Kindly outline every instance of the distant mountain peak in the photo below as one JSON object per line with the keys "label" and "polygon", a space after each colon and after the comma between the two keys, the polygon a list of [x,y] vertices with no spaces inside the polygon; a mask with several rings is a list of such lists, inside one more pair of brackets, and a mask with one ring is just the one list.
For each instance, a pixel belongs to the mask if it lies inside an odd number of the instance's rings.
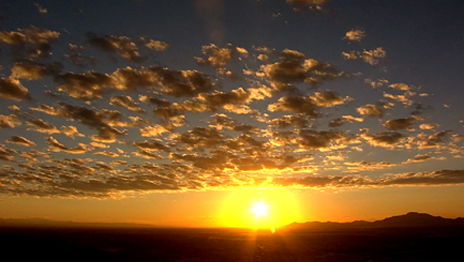
{"label": "distant mountain peak", "polygon": [[401,215],[388,217],[384,219],[370,222],[359,220],[346,223],[320,222],[292,223],[285,228],[296,229],[320,229],[324,230],[339,229],[370,228],[406,228],[429,227],[464,227],[464,218],[449,219],[438,216],[434,216],[426,213],[412,212]]}

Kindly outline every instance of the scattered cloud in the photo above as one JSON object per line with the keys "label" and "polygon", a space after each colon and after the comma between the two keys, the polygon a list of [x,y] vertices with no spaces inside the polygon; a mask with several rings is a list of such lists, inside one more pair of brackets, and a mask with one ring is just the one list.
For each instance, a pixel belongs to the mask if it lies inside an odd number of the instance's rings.
{"label": "scattered cloud", "polygon": [[366,32],[359,29],[353,29],[349,31],[348,31],[343,39],[346,39],[352,41],[360,41],[366,37]]}
{"label": "scattered cloud", "polygon": [[0,78],[0,98],[11,100],[19,101],[26,100],[31,100],[32,98],[28,92],[28,89],[21,84],[18,79],[4,78]]}
{"label": "scattered cloud", "polygon": [[27,147],[36,146],[36,145],[33,141],[29,140],[28,139],[21,136],[13,136],[5,141],[8,143],[10,143],[25,146]]}

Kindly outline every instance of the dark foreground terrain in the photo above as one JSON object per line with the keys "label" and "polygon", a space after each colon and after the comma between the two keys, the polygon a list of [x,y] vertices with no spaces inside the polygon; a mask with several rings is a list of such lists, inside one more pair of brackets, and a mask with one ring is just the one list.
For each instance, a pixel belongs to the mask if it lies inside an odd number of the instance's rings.
{"label": "dark foreground terrain", "polygon": [[462,249],[464,242],[464,228],[441,227],[437,228],[391,228],[328,230],[282,229],[273,234],[269,230],[206,229],[102,228],[64,228],[50,227],[46,228],[28,227],[0,227],[0,235],[2,258],[10,257],[12,261],[251,261],[464,261]]}

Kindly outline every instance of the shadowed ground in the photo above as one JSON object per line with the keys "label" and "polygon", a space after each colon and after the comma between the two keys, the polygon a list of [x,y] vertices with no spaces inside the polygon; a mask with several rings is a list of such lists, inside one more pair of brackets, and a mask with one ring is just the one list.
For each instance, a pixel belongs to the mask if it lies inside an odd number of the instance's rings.
{"label": "shadowed ground", "polygon": [[426,261],[450,261],[462,257],[460,250],[464,241],[464,229],[448,228],[384,229],[324,231],[304,230],[280,230],[274,234],[266,230],[212,229],[130,229],[60,228],[0,228],[0,237],[4,257],[13,257],[18,261],[34,260],[49,261],[80,261],[84,260],[121,261],[263,261]]}

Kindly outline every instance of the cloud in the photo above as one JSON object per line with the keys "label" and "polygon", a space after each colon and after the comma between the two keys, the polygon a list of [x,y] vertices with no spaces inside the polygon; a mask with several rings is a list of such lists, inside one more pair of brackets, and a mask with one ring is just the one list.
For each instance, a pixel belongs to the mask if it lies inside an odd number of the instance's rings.
{"label": "cloud", "polygon": [[0,115],[0,128],[13,128],[22,124],[21,122],[16,115],[12,114],[8,115]]}
{"label": "cloud", "polygon": [[0,147],[0,160],[2,160],[10,162],[14,161],[14,156],[17,152],[15,150],[6,148]]}
{"label": "cloud", "polygon": [[309,125],[309,121],[304,117],[297,115],[285,115],[279,118],[275,118],[270,121],[271,126],[276,127],[280,129],[291,128],[307,128]]}
{"label": "cloud", "polygon": [[131,111],[142,113],[145,113],[145,110],[141,109],[139,105],[133,101],[133,99],[129,96],[124,96],[120,95],[122,96],[112,96],[110,99],[110,105],[124,107]]}
{"label": "cloud", "polygon": [[310,187],[316,188],[333,187],[337,188],[342,187],[373,187],[396,186],[438,185],[449,185],[464,184],[464,170],[439,170],[441,171],[408,173],[403,173],[390,175],[377,179],[373,179],[366,176],[353,175],[341,176],[329,176],[325,177],[315,176],[309,176],[297,178],[294,177],[290,178],[275,178],[270,182],[272,185],[283,186]]}
{"label": "cloud", "polygon": [[103,74],[92,71],[89,71],[82,74],[77,74],[70,72],[60,75],[56,76],[54,80],[58,87],[58,91],[65,92],[71,97],[86,100],[95,99],[99,99],[103,97],[104,89],[115,85],[113,78],[107,74]]}
{"label": "cloud", "polygon": [[0,78],[0,97],[6,99],[18,101],[27,100],[31,100],[32,98],[29,94],[27,88],[22,85],[19,81],[20,80],[9,78]]}
{"label": "cloud", "polygon": [[403,164],[418,163],[423,162],[425,161],[435,159],[442,160],[446,159],[443,157],[439,158],[433,157],[430,156],[425,154],[426,155],[419,154],[414,157],[415,158],[410,158],[403,162]]}
{"label": "cloud", "polygon": [[160,151],[170,152],[169,147],[166,146],[161,140],[157,139],[150,139],[152,140],[139,141],[133,142],[132,145],[146,151]]}
{"label": "cloud", "polygon": [[327,151],[331,149],[331,147],[337,146],[345,141],[346,137],[344,133],[336,131],[325,131],[303,130],[299,130],[299,136],[298,142],[299,146],[308,149],[318,150],[323,151]]}
{"label": "cloud", "polygon": [[237,49],[230,44],[226,45],[224,48],[220,48],[214,44],[212,42],[210,45],[202,47],[202,52],[206,57],[207,58],[194,57],[195,61],[200,64],[209,65],[220,68],[225,67],[227,64],[232,58]]}
{"label": "cloud", "polygon": [[130,37],[123,36],[119,36],[105,35],[100,37],[89,31],[86,35],[88,44],[97,49],[106,52],[119,54],[123,58],[135,62],[141,62],[143,59],[140,53],[139,53],[137,45],[134,43]]}
{"label": "cloud", "polygon": [[60,131],[53,125],[41,119],[37,119],[35,120],[27,121],[27,125],[34,127],[34,129],[31,129],[37,132],[49,134],[60,133]]}
{"label": "cloud", "polygon": [[216,117],[208,122],[209,127],[219,130],[225,129],[234,131],[241,132],[248,134],[257,134],[258,130],[260,129],[256,127],[248,124],[239,123],[230,117],[224,114],[215,114],[211,117]]}
{"label": "cloud", "polygon": [[346,33],[344,38],[342,39],[346,39],[350,41],[360,41],[366,37],[366,32],[359,29],[352,29]]}
{"label": "cloud", "polygon": [[359,161],[354,161],[350,162],[345,162],[344,164],[349,166],[349,169],[354,170],[371,170],[382,169],[396,166],[395,164],[383,161],[381,162],[377,162]]}
{"label": "cloud", "polygon": [[30,61],[26,62],[15,63],[12,68],[10,78],[17,79],[23,78],[29,80],[38,80],[42,79],[46,75],[54,75],[60,72],[62,65],[58,63],[53,64],[48,66]]}
{"label": "cloud", "polygon": [[318,84],[324,81],[339,78],[345,74],[336,69],[333,64],[321,62],[311,58],[307,59],[303,53],[295,50],[286,49],[281,52],[280,61],[269,64],[261,65],[260,69],[264,75],[268,77],[272,87],[277,90],[285,90],[289,89],[291,83],[301,83]]}
{"label": "cloud", "polygon": [[405,136],[400,133],[396,132],[378,132],[375,134],[371,134],[365,133],[361,134],[361,137],[367,141],[370,145],[378,147],[383,147],[392,149],[398,146],[404,141],[405,137]]}
{"label": "cloud", "polygon": [[41,29],[31,25],[30,27],[9,32],[4,31],[0,31],[0,41],[9,45],[15,46],[17,52],[22,52],[21,58],[44,58],[48,57],[51,53],[51,43],[58,39],[60,35],[58,32],[45,29]]}
{"label": "cloud", "polygon": [[367,104],[365,105],[360,107],[356,109],[359,114],[372,117],[383,117],[383,110],[379,107],[373,104]]}
{"label": "cloud", "polygon": [[365,62],[371,65],[375,65],[379,63],[379,59],[387,57],[386,56],[386,52],[382,47],[378,47],[378,48],[372,50],[354,51],[346,52],[342,52],[342,54],[345,59],[354,60],[361,59]]}
{"label": "cloud", "polygon": [[64,152],[72,154],[83,154],[90,150],[89,149],[85,144],[79,143],[80,144],[76,147],[70,148],[65,146],[52,137],[48,137],[47,140],[47,141],[49,145],[49,149],[53,152]]}
{"label": "cloud", "polygon": [[169,133],[173,131],[173,128],[169,126],[161,125],[157,125],[159,124],[152,126],[148,126],[142,129],[140,129],[141,136],[144,137],[153,137],[162,135],[164,133]]}
{"label": "cloud", "polygon": [[48,105],[44,104],[39,104],[38,107],[34,108],[33,107],[29,108],[33,111],[37,111],[40,112],[53,116],[60,116],[61,114],[61,110],[58,109]]}
{"label": "cloud", "polygon": [[36,144],[32,141],[25,138],[21,136],[11,136],[11,138],[7,139],[6,142],[15,144],[29,147],[32,146],[36,146]]}
{"label": "cloud", "polygon": [[214,87],[214,83],[204,74],[196,70],[173,70],[156,66],[147,68],[142,66],[138,71],[129,67],[117,69],[112,75],[116,81],[115,88],[126,91],[133,91],[139,88],[150,88],[155,89],[165,94],[177,97],[192,97],[204,92],[210,92]]}
{"label": "cloud", "polygon": [[110,127],[103,127],[98,130],[98,134],[96,135],[91,136],[92,141],[107,143],[113,143],[117,141],[120,136],[126,135],[126,132],[121,131],[117,129]]}
{"label": "cloud", "polygon": [[411,87],[408,85],[404,83],[393,83],[395,84],[390,84],[389,87],[394,89],[403,91],[407,91],[411,90]]}
{"label": "cloud", "polygon": [[81,46],[69,43],[68,47],[70,51],[70,54],[65,54],[64,57],[68,61],[74,65],[80,68],[86,68],[90,66],[95,66],[99,63],[98,59],[90,55],[86,55],[81,53],[82,52],[84,48]]}
{"label": "cloud", "polygon": [[314,95],[302,96],[286,96],[282,97],[275,103],[269,104],[268,109],[270,112],[274,112],[278,111],[287,112],[299,113],[307,116],[313,118],[317,118],[319,115],[319,107],[331,107],[343,104],[347,101],[350,100],[348,96],[344,98],[338,95],[331,91],[325,91],[321,93],[317,91]]}
{"label": "cloud", "polygon": [[400,118],[398,119],[388,120],[382,125],[386,128],[390,130],[391,130],[410,129],[412,125],[416,122],[416,119],[414,118]]}
{"label": "cloud", "polygon": [[62,128],[61,132],[67,136],[71,137],[73,138],[77,136],[78,137],[85,137],[85,135],[79,132],[77,128],[74,126],[63,126],[60,128]]}
{"label": "cloud", "polygon": [[94,155],[101,155],[111,157],[119,157],[119,154],[109,151],[102,151],[98,152],[95,152]]}
{"label": "cloud", "polygon": [[169,46],[166,42],[157,40],[150,39],[145,45],[147,48],[152,49],[156,51],[165,51]]}
{"label": "cloud", "polygon": [[34,4],[34,6],[36,6],[38,12],[42,15],[47,14],[48,12],[48,10],[47,9],[43,7],[38,4]]}
{"label": "cloud", "polygon": [[439,124],[429,123],[425,123],[427,124],[421,124],[419,127],[420,129],[425,130],[429,130],[434,129],[440,126]]}

